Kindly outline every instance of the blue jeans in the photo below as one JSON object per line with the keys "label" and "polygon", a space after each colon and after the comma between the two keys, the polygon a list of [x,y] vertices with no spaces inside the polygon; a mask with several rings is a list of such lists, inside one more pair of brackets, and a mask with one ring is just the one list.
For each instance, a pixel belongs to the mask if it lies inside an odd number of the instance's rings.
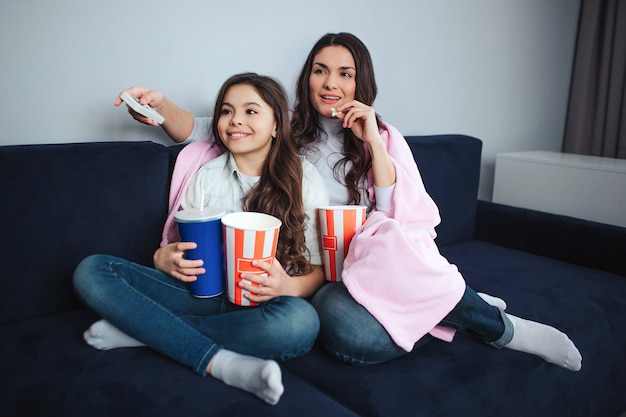
{"label": "blue jeans", "polygon": [[74,274],[74,287],[80,298],[114,326],[156,350],[190,367],[200,374],[205,376],[207,366],[216,352],[223,348],[259,358],[284,360],[309,352],[316,338],[319,330],[319,320],[316,312],[306,300],[295,297],[277,297],[256,307],[243,307],[232,304],[222,295],[207,299],[197,298],[191,295],[188,284],[180,281],[161,271],[108,255],[93,255],[81,261]]}
{"label": "blue jeans", "polygon": [[[404,355],[408,353],[396,344],[383,327],[365,308],[353,299],[342,282],[325,284],[313,297],[312,302],[320,318],[320,332],[318,339],[324,348],[338,359],[358,366],[381,363]],[[474,335],[480,340],[495,347],[499,348],[510,342],[513,334],[512,324],[502,310],[487,303],[470,288],[466,287],[463,297],[451,312],[441,321],[438,325],[454,328],[461,332],[467,332]],[[413,351],[434,338],[428,334],[415,343]]]}

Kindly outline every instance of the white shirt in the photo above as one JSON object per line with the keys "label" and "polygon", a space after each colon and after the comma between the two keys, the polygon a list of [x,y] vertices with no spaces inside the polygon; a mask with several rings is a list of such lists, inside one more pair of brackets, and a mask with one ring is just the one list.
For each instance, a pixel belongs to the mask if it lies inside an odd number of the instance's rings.
{"label": "white shirt", "polygon": [[[192,178],[187,192],[181,203],[182,209],[197,208],[201,206],[201,197],[204,189],[204,207],[218,207],[229,213],[243,210],[243,199],[246,194],[258,181],[259,177],[244,176],[240,173],[233,157],[229,151],[205,164]],[[321,177],[313,165],[302,158],[303,170],[303,180],[302,187],[305,218],[305,238],[307,247],[309,251],[308,260],[315,265],[322,265],[321,251],[318,235],[318,225],[317,208],[328,205],[328,196]]]}
{"label": "white shirt", "polygon": [[[340,181],[335,177],[334,166],[343,156],[343,129],[341,120],[319,116],[319,125],[326,134],[326,138],[320,138],[311,145],[304,152],[305,157],[315,166],[322,178],[328,193],[331,205],[346,205],[349,200],[347,187],[342,182],[351,166],[350,161],[343,167],[344,171],[340,173]],[[395,184],[382,188],[374,187],[376,203],[370,201],[368,193],[369,185],[366,176],[361,183],[361,204],[366,205],[369,213],[375,206],[378,211],[390,212],[392,196],[395,188]],[[205,140],[214,141],[211,131],[211,124],[212,118],[194,116],[194,125],[191,133],[186,141],[194,141]]]}

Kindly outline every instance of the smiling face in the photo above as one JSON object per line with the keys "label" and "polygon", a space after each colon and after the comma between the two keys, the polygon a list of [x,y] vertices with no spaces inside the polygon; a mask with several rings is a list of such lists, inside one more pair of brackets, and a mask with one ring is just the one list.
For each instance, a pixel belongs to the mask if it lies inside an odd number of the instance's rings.
{"label": "smiling face", "polygon": [[221,141],[232,154],[240,170],[247,175],[260,175],[260,168],[265,160],[271,147],[273,137],[276,137],[276,124],[273,110],[270,105],[263,100],[254,87],[248,84],[235,84],[226,91],[223,102],[220,109],[217,127]]}
{"label": "smiling face", "polygon": [[356,67],[354,58],[348,49],[342,46],[327,46],[319,51],[314,57],[309,81],[310,99],[313,106],[320,115],[327,117],[332,117],[332,112],[331,108],[336,108],[355,99],[356,83]]}

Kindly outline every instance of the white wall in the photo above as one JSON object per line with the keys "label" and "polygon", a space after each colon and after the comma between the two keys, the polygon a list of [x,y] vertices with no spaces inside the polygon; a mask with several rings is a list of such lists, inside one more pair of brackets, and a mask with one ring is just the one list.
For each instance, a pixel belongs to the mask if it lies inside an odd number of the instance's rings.
{"label": "white wall", "polygon": [[565,117],[578,14],[579,0],[347,0],[305,2],[282,0],[240,0],[234,2],[143,0],[66,0],[58,3],[40,0],[2,1],[0,5],[0,145],[110,140],[150,140],[171,144],[162,131],[135,123],[123,110],[112,106],[119,91],[136,84],[163,90],[172,100],[196,114],[209,114],[217,90],[226,77],[245,70],[272,75],[282,80],[292,100],[295,81],[310,47],[325,32],[349,31],[360,37],[372,52],[380,94],[375,106],[378,112],[406,135],[465,133],[484,140],[480,197],[491,198],[496,153],[531,149],[560,150]]}

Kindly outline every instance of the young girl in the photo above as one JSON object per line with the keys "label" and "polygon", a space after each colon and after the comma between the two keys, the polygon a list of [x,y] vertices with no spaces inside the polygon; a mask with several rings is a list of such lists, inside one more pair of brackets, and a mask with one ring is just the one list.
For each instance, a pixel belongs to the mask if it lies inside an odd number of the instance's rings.
{"label": "young girl", "polygon": [[[309,351],[318,333],[319,323],[315,310],[302,297],[311,296],[324,282],[317,236],[315,209],[329,202],[322,181],[315,168],[297,154],[292,141],[285,95],[279,84],[270,78],[253,74],[241,74],[231,77],[222,87],[217,98],[212,128],[215,136],[228,151],[213,159],[192,177],[188,191],[183,194],[182,207],[218,206],[228,211],[260,211],[277,217],[282,221],[275,262],[271,264],[261,262],[254,264],[266,272],[265,276],[242,274],[243,278],[263,286],[259,288],[245,284],[241,286],[256,293],[248,295],[259,307],[242,307],[229,303],[223,295],[203,300],[192,296],[187,283],[203,272],[202,261],[184,259],[184,251],[196,247],[195,242],[175,242],[165,244],[154,253],[155,269],[106,255],[92,255],[81,262],[75,271],[74,282],[78,296],[106,319],[95,323],[84,335],[88,343],[98,349],[146,345],[188,366],[201,375],[210,375],[228,384],[254,393],[269,404],[276,404],[283,391],[280,368],[273,359],[285,360]],[[199,195],[206,195],[205,201],[201,203]]]}
{"label": "young girl", "polygon": [[[456,267],[441,256],[435,243],[435,228],[440,222],[438,208],[426,191],[411,152],[404,138],[395,128],[381,120],[371,106],[378,94],[370,53],[362,42],[350,33],[326,34],[312,48],[303,67],[296,86],[296,101],[292,117],[293,133],[299,149],[317,168],[323,178],[333,205],[367,204],[369,214],[364,226],[354,239],[344,265],[343,282],[325,284],[312,299],[321,321],[319,340],[326,349],[339,359],[357,365],[380,363],[407,354],[435,337],[451,341],[456,330],[469,332],[485,343],[498,348],[503,347],[536,355],[549,362],[573,371],[581,369],[582,358],[577,348],[565,334],[550,326],[516,317],[505,312],[506,304],[501,299],[474,292],[466,283]],[[172,103],[159,92],[135,86],[130,91],[168,115],[163,127],[173,140],[212,141],[207,128],[208,119],[195,117]],[[130,110],[133,117],[142,123],[156,124]]]}

